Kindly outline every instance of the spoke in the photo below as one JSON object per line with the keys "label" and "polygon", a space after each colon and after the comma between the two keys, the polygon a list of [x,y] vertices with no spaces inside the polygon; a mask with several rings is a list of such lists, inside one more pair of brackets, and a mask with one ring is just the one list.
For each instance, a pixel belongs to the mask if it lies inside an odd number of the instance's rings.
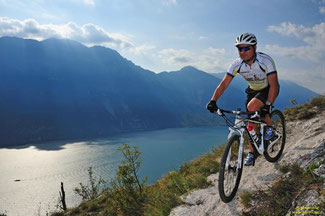
{"label": "spoke", "polygon": [[236,185],[237,171],[236,165],[237,161],[232,161],[235,159],[237,159],[237,157],[234,157],[232,154],[230,163],[225,172],[225,182],[224,180],[225,191],[226,195],[230,195],[234,189],[235,185]]}

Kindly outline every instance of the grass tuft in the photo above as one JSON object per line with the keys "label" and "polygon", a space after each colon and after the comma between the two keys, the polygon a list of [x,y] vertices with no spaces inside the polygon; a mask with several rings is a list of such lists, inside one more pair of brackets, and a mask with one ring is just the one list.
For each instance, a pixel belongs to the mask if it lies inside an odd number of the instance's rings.
{"label": "grass tuft", "polygon": [[245,192],[242,192],[239,196],[241,200],[241,201],[245,208],[253,207],[252,206],[250,203],[250,202],[253,196],[253,192],[243,191]]}
{"label": "grass tuft", "polygon": [[310,103],[302,105],[292,107],[284,110],[284,114],[287,121],[309,119],[313,117],[318,113],[324,110],[325,110],[325,97],[323,96],[318,96],[320,97],[316,97],[311,100]]}

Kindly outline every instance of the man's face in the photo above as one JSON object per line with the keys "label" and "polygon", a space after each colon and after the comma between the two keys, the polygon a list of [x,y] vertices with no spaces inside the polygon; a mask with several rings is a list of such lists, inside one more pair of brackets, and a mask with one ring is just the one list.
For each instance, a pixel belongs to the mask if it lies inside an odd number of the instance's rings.
{"label": "man's face", "polygon": [[249,60],[253,59],[256,47],[256,44],[255,46],[249,45],[239,45],[238,47],[237,45],[239,55],[241,59],[245,61],[249,61]]}

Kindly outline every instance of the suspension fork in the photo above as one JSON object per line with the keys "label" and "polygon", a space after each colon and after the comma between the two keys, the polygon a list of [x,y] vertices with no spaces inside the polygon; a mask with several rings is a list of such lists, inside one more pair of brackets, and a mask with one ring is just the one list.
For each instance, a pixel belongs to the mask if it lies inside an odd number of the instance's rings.
{"label": "suspension fork", "polygon": [[[243,148],[244,144],[244,138],[243,133],[244,129],[236,131],[237,135],[239,132],[240,137],[239,142],[240,140],[239,145],[238,154],[237,165],[237,169],[241,169],[242,167]],[[227,169],[229,167],[230,159],[232,148],[231,146],[230,148],[227,156],[226,165]]]}
{"label": "suspension fork", "polygon": [[240,131],[241,136],[240,137],[239,149],[238,158],[237,162],[238,162],[237,168],[240,169],[242,168],[242,162],[243,152],[244,140],[243,131]]}

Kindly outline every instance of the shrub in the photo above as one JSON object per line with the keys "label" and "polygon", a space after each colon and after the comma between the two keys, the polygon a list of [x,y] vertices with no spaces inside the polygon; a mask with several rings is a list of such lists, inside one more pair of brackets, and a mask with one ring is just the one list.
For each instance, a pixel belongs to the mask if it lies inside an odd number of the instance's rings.
{"label": "shrub", "polygon": [[316,97],[311,100],[310,105],[313,107],[317,107],[322,110],[325,109],[325,96],[318,96],[320,97]]}
{"label": "shrub", "polygon": [[83,185],[82,183],[78,183],[80,184],[80,188],[76,188],[74,189],[75,193],[82,197],[83,200],[89,201],[93,200],[99,196],[99,191],[100,185],[105,184],[105,182],[101,177],[96,183],[96,177],[93,176],[93,172],[92,167],[89,167],[88,171],[89,177],[89,184],[87,185]]}
{"label": "shrub", "polygon": [[245,192],[243,192],[239,195],[241,199],[241,201],[245,208],[251,207],[251,206],[250,202],[253,195],[253,192],[243,191]]}
{"label": "shrub", "polygon": [[[64,212],[58,211],[57,212],[53,212],[49,213],[52,215],[50,216],[64,216]],[[47,215],[48,215],[48,214],[47,213]],[[1,215],[0,214],[0,216],[1,216]]]}
{"label": "shrub", "polygon": [[138,173],[142,161],[140,157],[141,152],[135,146],[131,147],[127,144],[125,144],[119,148],[125,158],[118,167],[117,174],[115,178],[110,182],[111,186],[106,189],[106,194],[109,200],[107,201],[111,203],[111,211],[113,215],[119,212],[123,215],[143,215],[143,207],[145,200],[146,202],[147,195],[145,183],[147,178],[146,177],[140,181]]}
{"label": "shrub", "polygon": [[91,203],[89,207],[89,211],[91,212],[95,212],[99,210],[99,208],[98,204],[94,203]]}

